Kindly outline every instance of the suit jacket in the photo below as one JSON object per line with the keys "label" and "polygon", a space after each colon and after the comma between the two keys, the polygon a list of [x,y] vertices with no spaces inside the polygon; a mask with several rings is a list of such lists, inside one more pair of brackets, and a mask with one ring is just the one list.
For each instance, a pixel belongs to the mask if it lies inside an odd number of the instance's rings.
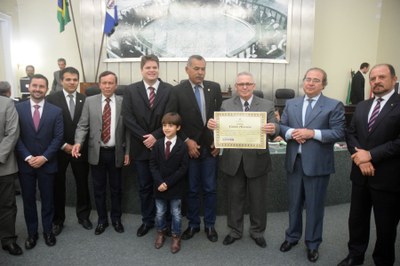
{"label": "suit jacket", "polygon": [[[271,159],[268,147],[265,149],[224,149],[222,156],[220,159],[220,170],[231,176],[234,176],[238,170],[242,160],[243,160],[243,168],[245,173],[248,178],[258,177],[267,174],[271,169]],[[276,134],[270,138],[274,138],[279,132],[279,125],[277,124],[274,112],[274,106],[273,102],[253,95],[253,99],[249,111],[254,112],[267,112],[267,119],[268,123],[272,122],[275,123],[276,129]],[[238,95],[233,97],[222,102],[221,111],[231,111],[242,112],[243,110],[242,104]]]}
{"label": "suit jacket", "polygon": [[[322,93],[315,104],[310,115],[309,121],[303,127],[302,118],[302,113],[304,97],[299,97],[287,101],[281,119],[281,134],[284,138],[286,133],[290,128],[300,128],[317,129],[321,130],[322,140],[308,139],[302,146],[302,164],[304,172],[307,176],[319,176],[328,175],[334,172],[334,151],[333,147],[334,143],[343,140],[345,135],[345,126],[344,107],[342,103],[336,100],[326,97]],[[285,164],[286,169],[289,173],[293,173],[295,160],[299,149],[299,145],[295,140],[290,139],[287,144]]]}
{"label": "suit jacket", "polygon": [[[208,147],[213,143],[213,132],[207,128],[206,123],[203,122],[200,110],[197,103],[191,83],[187,80],[172,88],[171,94],[166,108],[166,112],[178,112],[182,118],[183,123],[182,124],[179,136],[183,139],[189,138],[195,140],[200,145],[204,145]],[[207,81],[203,81],[204,89],[204,95],[206,110],[206,122],[214,116],[214,111],[219,111],[222,101],[222,96],[220,86],[218,83]]]}
{"label": "suit jacket", "polygon": [[357,73],[353,76],[351,86],[350,100],[352,104],[357,104],[362,101],[364,100],[364,95],[365,79],[361,71],[357,71]]}
{"label": "suit jacket", "polygon": [[[75,131],[81,115],[86,97],[86,96],[80,93],[76,92],[75,107],[74,118],[72,119],[69,111],[68,104],[63,91],[58,91],[54,93],[47,96],[46,100],[62,109],[63,118],[64,124],[64,133],[63,144],[66,143],[73,145],[74,143],[74,139]],[[83,160],[87,161],[87,143],[86,140],[81,150],[82,157],[77,158],[71,157],[72,160],[77,160],[81,161]],[[60,150],[60,153],[64,153],[64,151]]]}
{"label": "suit jacket", "polygon": [[147,148],[143,143],[143,136],[147,134],[152,134],[157,140],[164,136],[161,123],[162,118],[165,113],[165,109],[170,93],[172,87],[173,86],[160,80],[160,83],[157,91],[153,108],[150,108],[149,102],[145,86],[142,81],[129,85],[124,91],[124,99],[122,105],[122,112],[125,126],[128,128],[131,134],[131,150],[135,160],[148,160],[150,157],[151,150]]}
{"label": "suit jacket", "polygon": [[19,127],[18,114],[15,108],[14,101],[6,97],[0,96],[0,159],[0,176],[4,176],[16,173],[18,171],[16,159],[14,151],[15,146],[19,137]]}
{"label": "suit jacket", "polygon": [[375,169],[375,176],[369,177],[363,176],[359,168],[353,162],[351,174],[351,180],[355,183],[361,185],[367,184],[371,187],[378,190],[393,191],[400,191],[400,97],[396,92],[389,99],[380,112],[374,125],[370,133],[368,130],[368,115],[374,99],[370,99],[359,103],[357,106],[350,125],[347,131],[346,138],[349,151],[351,154],[355,153],[355,147],[370,151],[372,159],[372,163]]}
{"label": "suit jacket", "polygon": [[[88,133],[89,133],[88,139],[88,162],[93,165],[97,165],[99,161],[102,126],[102,94],[98,94],[87,98],[84,104],[82,113],[75,132],[75,143],[79,143],[82,145]],[[130,136],[124,125],[121,112],[122,100],[122,96],[115,95],[116,101],[116,115],[115,142],[115,167],[123,167],[124,155],[129,154],[130,148]]]}
{"label": "suit jacket", "polygon": [[24,159],[30,155],[35,156],[43,155],[48,160],[40,169],[50,174],[57,172],[57,153],[63,143],[63,123],[62,110],[54,105],[45,101],[44,104],[38,130],[37,132],[34,126],[31,109],[31,105],[29,100],[16,104],[16,108],[19,116],[20,136],[16,146],[16,150],[18,158],[19,173],[32,173],[34,170]]}
{"label": "suit jacket", "polygon": [[53,75],[54,75],[54,77],[52,85],[51,94],[56,92],[64,90],[63,89],[63,87],[61,83],[61,78],[60,73],[61,75],[61,70],[57,70],[59,71],[55,71]]}
{"label": "suit jacket", "polygon": [[[187,148],[186,144],[178,137],[176,143],[170,152],[170,155],[168,159],[165,158],[165,151],[164,138],[160,138],[156,143],[151,153],[150,168],[154,181],[154,194],[155,198],[170,199],[181,199],[185,192],[185,184],[184,179],[188,168],[189,160]],[[158,191],[158,187],[165,182],[168,187],[167,191],[161,192]]]}

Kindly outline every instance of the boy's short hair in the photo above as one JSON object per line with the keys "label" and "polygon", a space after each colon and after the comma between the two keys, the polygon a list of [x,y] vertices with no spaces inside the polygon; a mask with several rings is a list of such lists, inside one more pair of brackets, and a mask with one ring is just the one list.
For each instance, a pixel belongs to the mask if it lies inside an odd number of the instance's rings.
{"label": "boy's short hair", "polygon": [[181,118],[179,114],[175,112],[169,112],[164,115],[161,122],[163,125],[166,124],[170,124],[178,126],[181,126]]}

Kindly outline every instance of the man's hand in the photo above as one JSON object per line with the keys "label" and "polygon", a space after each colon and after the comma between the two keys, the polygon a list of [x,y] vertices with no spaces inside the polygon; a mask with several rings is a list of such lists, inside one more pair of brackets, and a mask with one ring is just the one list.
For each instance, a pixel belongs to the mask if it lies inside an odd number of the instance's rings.
{"label": "man's hand", "polygon": [[74,144],[72,148],[71,155],[76,158],[77,158],[81,156],[80,149],[81,145],[78,143],[76,144]]}
{"label": "man's hand", "polygon": [[217,126],[217,124],[215,120],[216,119],[210,118],[207,123],[207,125],[208,129],[213,130],[215,130]]}
{"label": "man's hand", "polygon": [[64,148],[63,149],[64,152],[70,155],[71,155],[72,150],[73,146],[74,145],[66,144]]}
{"label": "man's hand", "polygon": [[151,149],[154,145],[157,139],[151,134],[148,134],[143,136],[144,139],[143,144],[149,149]]}
{"label": "man's hand", "polygon": [[166,183],[165,182],[163,183],[158,187],[158,191],[163,192],[167,190],[168,188]]}
{"label": "man's hand", "polygon": [[196,159],[197,158],[200,156],[200,150],[199,152],[200,147],[197,143],[196,141],[189,139],[186,142],[188,149],[189,157],[192,158]]}
{"label": "man's hand", "polygon": [[371,162],[366,162],[368,163],[362,163],[358,165],[361,171],[364,176],[374,176],[375,172],[375,168],[373,166]]}
{"label": "man's hand", "polygon": [[273,123],[265,123],[267,124],[263,125],[262,130],[264,133],[271,135],[275,134],[275,124]]}
{"label": "man's hand", "polygon": [[44,156],[32,156],[28,161],[29,165],[34,168],[40,168],[43,164],[47,162],[47,161]]}
{"label": "man's hand", "polygon": [[130,158],[129,154],[126,154],[124,157],[124,166],[128,166],[130,163]]}
{"label": "man's hand", "polygon": [[211,155],[214,157],[218,156],[220,151],[220,150],[219,148],[215,148],[214,144],[212,144],[210,148],[211,148]]}
{"label": "man's hand", "polygon": [[366,163],[371,161],[372,159],[370,152],[366,150],[355,147],[356,152],[354,154],[353,153],[351,157],[354,163],[358,166],[363,163]]}
{"label": "man's hand", "polygon": [[306,140],[311,139],[314,137],[314,130],[310,129],[302,128],[298,128],[300,129],[294,129],[292,133],[292,138],[300,144],[302,144],[306,142]]}

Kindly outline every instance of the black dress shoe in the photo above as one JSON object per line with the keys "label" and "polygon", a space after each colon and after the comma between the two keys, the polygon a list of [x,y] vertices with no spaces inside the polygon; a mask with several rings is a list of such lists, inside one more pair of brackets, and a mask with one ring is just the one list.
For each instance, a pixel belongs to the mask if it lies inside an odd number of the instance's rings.
{"label": "black dress shoe", "polygon": [[141,237],[147,234],[149,230],[153,228],[155,226],[151,225],[142,224],[138,229],[137,232],[137,236],[140,237]]}
{"label": "black dress shoe", "polygon": [[11,243],[9,244],[1,247],[5,250],[9,252],[9,254],[14,255],[21,255],[23,252],[21,248],[18,244],[14,243]]}
{"label": "black dress shoe", "polygon": [[93,227],[93,225],[89,219],[80,219],[79,218],[78,223],[82,225],[82,227],[88,230],[91,230]]}
{"label": "black dress shoe", "polygon": [[125,232],[124,231],[124,228],[121,222],[119,221],[115,221],[117,222],[113,222],[112,224],[116,232],[121,233]]}
{"label": "black dress shoe", "polygon": [[25,242],[25,248],[27,249],[31,249],[35,247],[36,245],[36,243],[38,239],[38,235],[36,232],[36,234],[28,236],[28,237]]}
{"label": "black dress shoe", "polygon": [[181,239],[186,240],[187,240],[193,237],[196,232],[197,234],[200,230],[200,228],[196,227],[198,228],[191,227],[189,226],[183,233],[181,237]]}
{"label": "black dress shoe", "polygon": [[56,236],[60,234],[62,232],[63,228],[63,224],[53,224],[52,229],[53,234]]}
{"label": "black dress shoe", "polygon": [[288,242],[290,241],[285,240],[282,244],[280,248],[281,253],[282,252],[286,252],[290,250],[291,250],[291,248],[298,244],[298,241],[292,242]]}
{"label": "black dress shoe", "polygon": [[361,265],[363,264],[364,258],[362,257],[356,257],[348,255],[347,257],[338,264],[338,266],[346,266]]}
{"label": "black dress shoe", "polygon": [[313,250],[307,249],[307,257],[310,262],[316,262],[318,260],[319,256],[318,250],[316,249],[311,249]]}
{"label": "black dress shoe", "polygon": [[205,230],[207,237],[209,240],[209,241],[213,242],[217,242],[218,240],[218,235],[214,227],[208,227],[210,228],[205,228]]}
{"label": "black dress shoe", "polygon": [[98,224],[95,230],[95,235],[99,235],[103,233],[108,226],[110,224],[106,223],[103,223],[105,224]]}
{"label": "black dress shoe", "polygon": [[267,245],[265,240],[264,237],[257,237],[253,238],[253,239],[257,245],[261,247],[261,248],[265,248]]}
{"label": "black dress shoe", "polygon": [[51,233],[43,233],[43,235],[45,242],[47,246],[54,246],[56,243],[56,239],[54,234],[52,233],[54,232],[49,232]]}
{"label": "black dress shoe", "polygon": [[235,238],[229,235],[228,235],[224,238],[223,243],[223,245],[229,245],[233,243],[238,239],[236,238]]}

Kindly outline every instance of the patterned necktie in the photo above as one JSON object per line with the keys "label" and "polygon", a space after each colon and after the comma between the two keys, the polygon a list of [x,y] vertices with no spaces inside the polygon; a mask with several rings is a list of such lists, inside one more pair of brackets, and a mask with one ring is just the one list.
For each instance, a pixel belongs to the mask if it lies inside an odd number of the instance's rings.
{"label": "patterned necktie", "polygon": [[152,108],[154,104],[155,96],[155,88],[151,87],[147,88],[150,90],[149,97],[149,102],[150,108]]}
{"label": "patterned necktie", "polygon": [[304,125],[306,125],[309,119],[309,117],[312,111],[312,103],[313,99],[311,98],[309,98],[308,100],[307,98],[308,104],[305,115],[304,120]]}
{"label": "patterned necktie", "polygon": [[110,98],[106,98],[106,103],[104,107],[102,118],[102,139],[103,143],[107,143],[110,139],[110,131],[111,119],[111,115]]}
{"label": "patterned necktie", "polygon": [[35,128],[36,131],[38,131],[40,120],[40,113],[39,111],[40,105],[34,105],[35,111],[34,109],[33,116],[33,121]]}
{"label": "patterned necktie", "polygon": [[168,141],[166,142],[165,153],[165,158],[168,159],[170,154],[170,147],[172,143],[170,142],[172,141]]}
{"label": "patterned necktie", "polygon": [[74,96],[73,94],[69,94],[68,97],[70,98],[69,101],[69,111],[72,119],[74,119],[75,104],[74,100]]}
{"label": "patterned necktie", "polygon": [[201,87],[197,85],[194,87],[194,91],[197,103],[199,107],[201,114],[202,112],[202,105],[201,100],[200,91],[199,87]]}
{"label": "patterned necktie", "polygon": [[377,102],[370,117],[370,119],[368,123],[368,131],[370,132],[372,128],[376,121],[378,114],[379,116],[380,108],[380,104],[383,99],[378,97]]}
{"label": "patterned necktie", "polygon": [[244,103],[244,108],[245,106],[244,110],[245,112],[249,111],[250,107],[249,109],[249,104],[246,100]]}

